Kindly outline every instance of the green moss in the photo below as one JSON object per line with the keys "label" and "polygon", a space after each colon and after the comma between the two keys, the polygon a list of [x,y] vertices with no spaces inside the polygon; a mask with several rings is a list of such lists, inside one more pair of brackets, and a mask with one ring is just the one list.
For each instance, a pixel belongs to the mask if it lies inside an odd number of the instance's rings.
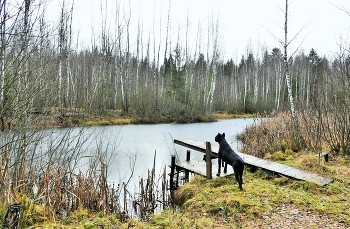
{"label": "green moss", "polygon": [[82,221],[80,220],[89,218],[89,211],[85,209],[86,210],[82,210],[76,211],[71,214],[70,213],[69,219],[72,223],[76,223]]}
{"label": "green moss", "polygon": [[288,155],[285,155],[282,151],[278,151],[274,153],[273,153],[271,157],[272,160],[277,161],[282,161],[286,160],[287,156]]}
{"label": "green moss", "polygon": [[289,150],[289,144],[287,140],[286,139],[282,139],[281,142],[281,149],[284,153],[288,148]]}
{"label": "green moss", "polygon": [[99,228],[97,226],[90,222],[86,222],[83,224],[83,228],[86,229],[94,229]]}

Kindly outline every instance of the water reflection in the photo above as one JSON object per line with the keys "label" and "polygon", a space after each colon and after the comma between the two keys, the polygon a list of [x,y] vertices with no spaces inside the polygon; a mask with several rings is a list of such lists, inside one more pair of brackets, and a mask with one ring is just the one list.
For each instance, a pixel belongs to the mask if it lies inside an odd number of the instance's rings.
{"label": "water reflection", "polygon": [[[229,120],[220,120],[216,122],[208,123],[178,124],[163,124],[141,125],[110,126],[96,127],[89,127],[84,131],[84,135],[89,136],[90,140],[86,142],[86,155],[94,155],[98,152],[107,157],[110,162],[108,170],[108,182],[115,183],[126,182],[130,177],[132,172],[131,168],[135,166],[133,173],[133,177],[131,180],[131,185],[137,185],[139,178],[147,178],[148,170],[152,168],[155,154],[156,152],[156,169],[157,173],[162,173],[165,166],[170,163],[171,155],[177,154],[180,160],[184,160],[187,148],[173,144],[173,139],[178,138],[190,138],[205,142],[209,141],[215,146],[214,136],[218,133],[226,132],[226,138],[234,150],[238,150],[241,146],[235,139],[236,134],[241,133],[245,127],[254,123],[258,119],[231,119]],[[203,159],[203,155],[192,150],[191,158]],[[80,134],[82,128],[74,128],[71,134]],[[82,170],[86,164],[87,160],[82,160],[81,166]]]}

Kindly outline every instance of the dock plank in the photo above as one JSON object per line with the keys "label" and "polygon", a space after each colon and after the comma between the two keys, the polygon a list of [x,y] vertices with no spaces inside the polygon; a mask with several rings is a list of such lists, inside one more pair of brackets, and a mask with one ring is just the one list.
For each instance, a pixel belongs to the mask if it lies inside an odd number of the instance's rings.
{"label": "dock plank", "polygon": [[[206,163],[205,161],[191,160],[189,161],[185,161],[177,163],[176,162],[176,166],[181,168],[192,172],[199,175],[206,176]],[[213,178],[216,177],[216,174],[218,170],[218,165],[213,164],[212,167],[212,176]],[[223,169],[222,167],[221,177],[227,176],[233,174],[234,174],[234,172],[232,168],[230,169],[228,169],[227,173],[223,173]]]}
{"label": "dock plank", "polygon": [[[235,152],[240,156],[241,156],[245,163],[252,166],[259,167],[266,170],[277,173],[284,176],[291,178],[312,182],[322,186],[326,185],[334,180],[333,179],[320,176],[320,175],[301,170],[285,165],[279,163],[266,160],[250,155],[238,152]],[[187,138],[185,139],[174,139],[174,143],[200,152],[205,153],[206,151],[206,144],[202,142],[192,139]],[[211,145],[212,150],[211,155],[214,157],[218,157],[218,153],[219,147],[215,145]],[[212,171],[217,171],[217,165],[213,165]],[[192,165],[188,167],[188,169],[192,167],[193,170],[196,165]],[[204,163],[204,176],[205,174],[205,161]],[[228,172],[231,171],[233,172],[232,169],[228,168]],[[216,166],[216,168],[213,167]]]}

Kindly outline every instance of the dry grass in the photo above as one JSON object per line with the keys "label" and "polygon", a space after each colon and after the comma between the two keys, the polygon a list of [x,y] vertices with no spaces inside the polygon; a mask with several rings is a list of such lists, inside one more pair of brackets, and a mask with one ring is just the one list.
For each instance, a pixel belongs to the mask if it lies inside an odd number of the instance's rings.
{"label": "dry grass", "polygon": [[[283,153],[292,154],[292,152],[299,152],[304,150],[297,137],[291,117],[289,113],[280,113],[275,116],[276,117],[263,119],[262,121],[258,122],[247,128],[244,133],[238,135],[238,139],[244,143],[244,147],[240,151],[262,158],[266,157],[266,155],[270,156],[274,153],[280,151]],[[321,151],[329,151],[329,147],[326,142],[322,142],[316,127],[315,119],[312,114],[304,113],[298,116],[301,133],[306,143],[306,148],[310,151],[318,152]]]}
{"label": "dry grass", "polygon": [[213,113],[213,118],[216,119],[226,119],[243,118],[255,118],[260,116],[257,114],[243,114],[245,113],[236,114],[225,112],[218,112],[220,111]]}
{"label": "dry grass", "polygon": [[80,126],[98,126],[115,125],[124,125],[133,123],[131,118],[116,118],[106,117],[102,117],[100,118],[92,118],[87,121],[81,121]]}
{"label": "dry grass", "polygon": [[[31,177],[24,182],[24,176],[17,188],[11,188],[11,199],[10,203],[20,203],[21,207],[21,213],[20,224],[21,228],[102,228],[115,228],[113,227],[129,228],[125,225],[133,224],[134,220],[129,217],[136,216],[140,219],[148,219],[159,205],[167,206],[169,201],[166,190],[166,173],[165,169],[163,175],[157,178],[155,174],[155,161],[152,169],[148,173],[148,179],[140,179],[140,186],[138,192],[131,193],[128,189],[127,184],[123,183],[119,185],[109,184],[105,175],[107,167],[101,158],[91,157],[88,170],[84,174],[80,172],[76,174],[72,172],[68,173],[59,169],[46,170],[37,175],[32,173]],[[6,206],[0,204],[0,217],[4,218],[6,211]],[[5,203],[5,197],[1,196],[2,199]],[[138,224],[143,225],[140,221]]]}
{"label": "dry grass", "polygon": [[[31,178],[31,182],[24,183],[18,188],[12,190],[12,202],[20,203],[23,211],[20,224],[22,227],[36,225],[45,222],[51,222],[60,221],[65,218],[61,216],[64,214],[74,219],[76,214],[84,212],[99,212],[108,215],[113,212],[116,216],[120,216],[122,212],[120,200],[114,198],[118,191],[114,186],[109,186],[104,175],[106,167],[102,167],[96,177],[83,175],[82,173],[76,174],[71,173],[67,174],[63,174],[59,169],[53,169],[49,171],[44,171],[42,176],[38,177],[33,174]],[[81,219],[83,215],[75,218]]]}
{"label": "dry grass", "polygon": [[180,117],[166,116],[153,114],[153,116],[148,115],[144,116],[140,116],[135,114],[125,115],[122,111],[118,110],[106,110],[103,114],[99,115],[93,114],[88,114],[85,110],[81,109],[68,109],[63,116],[59,113],[57,109],[52,109],[49,111],[49,116],[44,116],[40,117],[40,127],[56,127],[61,126],[65,127],[78,126],[94,126],[117,125],[135,124],[148,123],[173,123],[204,122],[208,122],[220,119],[247,118],[254,118],[260,116],[256,114],[233,114],[225,112],[215,112],[211,117],[202,116],[194,117],[196,116],[184,118],[180,114]]}
{"label": "dry grass", "polygon": [[[319,220],[326,219],[327,223],[345,228],[350,226],[350,212],[348,212],[350,195],[350,172],[347,164],[343,161],[334,161],[313,167],[314,156],[308,155],[301,155],[292,162],[294,163],[307,162],[304,168],[313,169],[323,167],[323,174],[333,178],[335,182],[326,187],[321,187],[315,184],[276,176],[260,170],[253,173],[246,169],[244,175],[244,192],[240,191],[233,176],[223,177],[208,180],[196,175],[193,180],[178,189],[175,194],[177,202],[180,206],[179,210],[170,209],[151,216],[146,222],[133,219],[126,220],[123,224],[119,220],[113,222],[113,218],[104,218],[97,215],[93,215],[82,212],[71,218],[70,227],[66,224],[60,228],[101,228],[97,225],[112,225],[116,228],[256,228],[257,224],[261,228],[267,228],[277,222],[283,222],[294,214],[287,211],[279,213],[286,205],[301,216],[308,215],[304,220],[313,219]],[[340,175],[333,173],[338,169],[345,168]],[[302,227],[307,221],[302,221],[294,227]],[[49,229],[58,227],[45,227]]]}

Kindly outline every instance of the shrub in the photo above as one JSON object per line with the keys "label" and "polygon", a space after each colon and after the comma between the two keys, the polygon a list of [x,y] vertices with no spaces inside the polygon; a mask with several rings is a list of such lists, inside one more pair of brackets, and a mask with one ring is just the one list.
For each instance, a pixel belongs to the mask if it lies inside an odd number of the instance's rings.
{"label": "shrub", "polygon": [[281,161],[286,160],[287,156],[281,151],[276,151],[278,152],[273,153],[271,158],[276,161]]}

